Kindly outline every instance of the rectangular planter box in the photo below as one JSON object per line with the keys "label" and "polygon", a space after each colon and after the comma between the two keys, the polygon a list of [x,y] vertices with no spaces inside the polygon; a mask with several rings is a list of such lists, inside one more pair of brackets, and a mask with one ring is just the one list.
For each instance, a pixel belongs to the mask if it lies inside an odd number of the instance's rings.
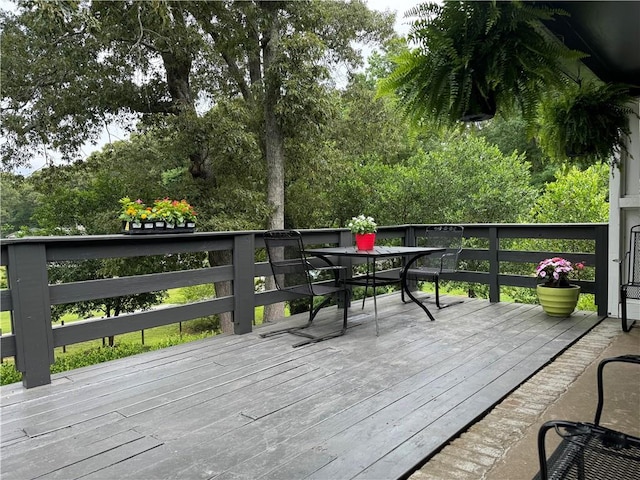
{"label": "rectangular planter box", "polygon": [[195,223],[191,222],[184,227],[178,227],[168,228],[164,226],[164,222],[157,222],[162,224],[162,226],[158,226],[154,223],[140,224],[140,228],[129,222],[123,222],[122,227],[122,233],[129,235],[139,235],[160,234],[195,233]]}

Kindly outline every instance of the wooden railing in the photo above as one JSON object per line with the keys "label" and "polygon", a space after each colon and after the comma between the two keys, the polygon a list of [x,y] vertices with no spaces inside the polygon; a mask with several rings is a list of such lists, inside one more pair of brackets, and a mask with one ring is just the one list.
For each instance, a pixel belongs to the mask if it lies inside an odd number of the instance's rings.
{"label": "wooden railing", "polygon": [[[256,291],[254,279],[270,275],[269,263],[255,259],[264,258],[260,253],[264,246],[262,231],[242,231],[155,235],[121,235],[38,237],[3,240],[0,246],[0,264],[7,267],[9,288],[0,291],[0,310],[12,312],[12,332],[0,337],[1,358],[15,356],[16,368],[23,373],[23,385],[28,388],[51,383],[49,365],[54,362],[54,348],[75,343],[171,324],[224,312],[232,312],[234,334],[243,334],[252,331],[255,307],[288,300],[290,296],[278,291]],[[595,268],[595,281],[580,281],[583,293],[594,293],[599,315],[605,316],[607,311],[607,224],[472,224],[465,226],[465,236],[470,243],[479,242],[486,245],[463,250],[462,261],[484,266],[473,271],[464,269],[446,278],[453,280],[488,285],[490,302],[500,302],[500,286],[535,287],[535,277],[501,273],[501,264],[508,262],[534,264],[551,255],[561,255],[573,261],[584,261]],[[233,281],[233,293],[228,296],[165,308],[120,315],[116,317],[79,321],[62,325],[52,325],[51,306],[56,305],[216,282]],[[225,250],[231,252],[230,264],[202,268],[115,278],[97,279],[61,284],[49,284],[48,265],[92,259],[125,258],[152,255],[168,255]],[[501,239],[569,239],[593,241],[594,251],[575,253],[506,250],[500,248]],[[348,246],[353,244],[352,234],[346,229],[302,230],[305,244],[314,246],[331,245]],[[378,241],[406,245],[415,245],[415,236],[423,226],[417,225],[402,225],[378,228]]]}

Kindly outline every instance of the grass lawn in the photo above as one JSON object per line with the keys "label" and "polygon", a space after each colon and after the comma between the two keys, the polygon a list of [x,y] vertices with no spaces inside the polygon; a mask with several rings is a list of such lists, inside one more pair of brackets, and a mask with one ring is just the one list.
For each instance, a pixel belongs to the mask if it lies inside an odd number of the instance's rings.
{"label": "grass lawn", "polygon": [[6,311],[2,311],[1,313],[0,311],[0,329],[1,333],[11,333],[12,329],[11,330],[10,312]]}
{"label": "grass lawn", "polygon": [[[143,331],[132,332],[116,336],[114,340],[118,343],[142,344],[151,346],[158,344],[171,337],[186,336],[194,335],[194,329],[193,327],[195,323],[203,323],[199,318],[194,320],[147,329]],[[101,346],[109,340],[105,338],[69,345],[65,347],[59,347],[55,348],[55,357],[81,351],[85,351],[91,348]],[[164,304],[179,304],[186,303],[185,299],[180,289],[173,289],[168,291],[168,297]],[[3,333],[11,333],[11,327],[10,312],[4,311],[0,313],[0,327]],[[255,321],[258,325],[262,323],[264,306],[258,306],[255,311]],[[63,316],[62,320],[65,324],[81,320],[77,315],[72,314],[68,314]],[[57,322],[53,326],[61,323]],[[210,332],[211,336],[215,333]],[[284,315],[288,315],[287,311]]]}
{"label": "grass lawn", "polygon": [[[144,343],[148,345],[153,345],[165,338],[174,335],[180,335],[180,324],[173,324],[146,330],[144,332]],[[184,304],[188,301],[184,296],[181,288],[168,290],[168,299],[163,304]],[[10,312],[4,311],[0,313],[0,327],[2,333],[11,333],[11,329]],[[142,332],[133,332],[116,336],[117,341],[125,342],[141,342],[142,338]],[[102,345],[102,340],[95,340],[65,347],[67,351],[90,348],[88,346],[97,346]],[[264,306],[256,307],[255,314],[255,319],[256,325],[260,325],[262,322]],[[62,317],[62,321],[66,323],[83,320],[76,315],[72,314],[67,314]],[[433,292],[432,285],[424,285],[422,290],[426,292]],[[459,295],[466,295],[465,291],[461,289],[458,291],[451,291],[450,294]],[[188,327],[189,322],[182,322],[184,327]],[[289,316],[288,308],[284,315]],[[62,351],[62,348],[56,348],[56,354],[58,350]],[[57,321],[54,325],[59,325]],[[193,319],[191,322],[198,321]]]}
{"label": "grass lawn", "polygon": [[[203,319],[196,319],[178,324],[172,324],[139,331],[115,336],[115,341],[119,343],[140,344],[151,346],[161,343],[169,338],[185,336],[187,341],[189,336],[203,333],[193,324],[203,323]],[[103,346],[103,338],[90,341],[56,348],[55,353],[56,357],[74,352],[85,351],[93,347]],[[183,288],[168,290],[168,297],[164,304],[184,304],[198,299],[190,298]],[[0,312],[0,326],[2,333],[11,333],[10,312]],[[584,295],[583,301],[578,308],[587,310],[594,308],[592,295]],[[467,292],[463,288],[443,289],[442,294],[466,296]],[[257,326],[262,323],[264,306],[260,306],[255,309],[255,320]],[[66,323],[82,320],[75,315],[67,313],[62,320]],[[433,284],[425,282],[420,290],[433,294]],[[501,297],[501,301],[509,302],[514,300],[504,293]],[[284,315],[289,316],[288,308]]]}

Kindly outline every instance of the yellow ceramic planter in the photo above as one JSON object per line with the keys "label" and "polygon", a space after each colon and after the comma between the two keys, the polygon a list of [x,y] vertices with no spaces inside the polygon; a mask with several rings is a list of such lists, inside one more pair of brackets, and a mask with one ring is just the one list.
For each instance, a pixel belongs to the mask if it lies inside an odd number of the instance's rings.
{"label": "yellow ceramic planter", "polygon": [[569,316],[575,310],[580,292],[580,286],[572,285],[569,287],[548,287],[541,285],[537,285],[537,291],[539,302],[546,314],[550,316],[559,317]]}

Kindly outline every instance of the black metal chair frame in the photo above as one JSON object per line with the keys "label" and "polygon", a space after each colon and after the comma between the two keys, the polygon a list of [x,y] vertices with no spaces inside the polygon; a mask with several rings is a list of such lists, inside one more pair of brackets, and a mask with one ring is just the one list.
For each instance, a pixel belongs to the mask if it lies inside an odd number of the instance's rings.
{"label": "black metal chair frame", "polygon": [[[640,355],[623,355],[602,360],[598,366],[597,375],[598,401],[594,423],[557,420],[548,421],[541,426],[538,435],[538,448],[540,471],[534,480],[562,479],[636,480],[640,471],[640,438],[601,426],[600,422],[604,403],[603,372],[606,365],[613,362],[620,362],[640,364]],[[545,448],[546,433],[553,428],[563,439],[548,459]]]}
{"label": "black metal chair frame", "polygon": [[[435,305],[440,309],[464,302],[461,300],[454,301],[444,304],[440,302],[439,287],[439,281],[442,273],[452,273],[457,271],[458,261],[459,255],[462,250],[464,227],[460,225],[434,225],[426,227],[424,236],[419,236],[416,238],[418,246],[422,246],[443,247],[448,249],[441,255],[425,255],[424,258],[431,264],[428,266],[418,266],[410,268],[407,272],[407,279],[435,282]],[[407,302],[404,295],[404,291],[402,291],[402,302]],[[415,261],[419,264],[420,258]],[[452,244],[451,240],[455,240]]]}
{"label": "black metal chair frame", "polygon": [[348,284],[356,286],[364,286],[364,291],[361,309],[364,309],[369,287],[376,290],[377,288],[401,283],[401,279],[400,275],[396,276],[384,275],[377,274],[375,278],[375,286],[373,283],[371,272],[371,267],[375,268],[375,259],[371,260],[367,258],[366,265],[366,272],[362,277],[358,277],[346,280]]}
{"label": "black metal chair frame", "polygon": [[[621,281],[620,292],[621,318],[622,328],[624,332],[629,332],[635,321],[628,318],[627,305],[627,298],[640,300],[640,225],[634,225],[630,231],[630,248],[625,254],[625,258],[620,263],[620,277]],[[624,275],[625,271],[624,264],[626,264],[626,278]]]}
{"label": "black metal chair frame", "polygon": [[[326,259],[318,257],[312,257],[325,262],[326,266],[314,266],[309,258],[305,254],[301,232],[294,230],[271,230],[264,233],[264,239],[272,271],[278,290],[309,297],[309,319],[305,325],[276,330],[261,334],[262,338],[287,333],[307,338],[307,340],[294,344],[293,348],[341,336],[346,332],[347,326],[349,290],[340,279],[340,272],[343,267],[333,265]],[[330,302],[332,298],[341,296],[343,300],[343,324],[341,330],[324,335],[318,336],[303,331],[312,326],[314,319],[319,311]],[[314,282],[314,272],[330,271],[334,278],[334,285],[328,285]],[[314,299],[318,296],[325,297],[320,304],[314,307]],[[295,278],[294,284],[288,283],[285,279]]]}

